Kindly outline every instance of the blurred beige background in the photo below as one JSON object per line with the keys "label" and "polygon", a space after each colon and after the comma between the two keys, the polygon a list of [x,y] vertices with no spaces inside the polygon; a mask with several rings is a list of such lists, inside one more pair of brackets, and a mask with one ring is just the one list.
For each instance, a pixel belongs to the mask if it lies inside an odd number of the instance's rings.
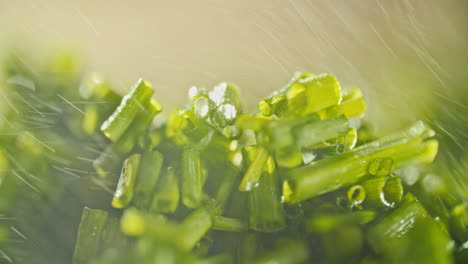
{"label": "blurred beige background", "polygon": [[398,122],[420,118],[433,103],[456,101],[458,94],[468,92],[452,87],[451,83],[466,76],[468,38],[467,31],[468,1],[460,0],[368,0],[364,1],[274,0],[237,0],[161,1],[45,0],[0,0],[0,45],[7,46],[10,41],[20,39],[24,45],[39,53],[44,50],[65,45],[79,50],[90,68],[109,75],[119,90],[124,90],[140,76],[150,80],[157,89],[157,97],[169,108],[185,102],[187,89],[193,85],[210,87],[221,81],[232,81],[240,86],[252,109],[258,99],[281,87],[292,75],[294,71],[330,72],[337,75],[343,86],[355,85],[364,89],[370,108],[368,117],[374,120],[379,128],[393,127]]}

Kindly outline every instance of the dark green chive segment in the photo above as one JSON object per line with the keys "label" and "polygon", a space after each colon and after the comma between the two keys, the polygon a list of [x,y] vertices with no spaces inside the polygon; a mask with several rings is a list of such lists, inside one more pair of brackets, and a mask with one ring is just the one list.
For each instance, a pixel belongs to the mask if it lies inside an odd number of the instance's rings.
{"label": "dark green chive segment", "polygon": [[90,209],[85,207],[82,214],[81,220],[78,231],[77,240],[75,245],[75,249],[72,263],[75,264],[89,263],[92,260],[97,257],[99,246],[100,248],[100,238],[104,228],[106,222],[108,217],[108,212],[96,209]]}
{"label": "dark green chive segment", "polygon": [[164,159],[161,153],[157,151],[149,151],[142,154],[141,157],[139,166],[137,176],[134,194],[134,202],[137,207],[144,208],[148,208],[153,200],[153,193],[159,178]]}
{"label": "dark green chive segment", "polygon": [[137,177],[139,168],[141,155],[139,154],[134,154],[126,159],[123,165],[122,171],[120,176],[114,196],[112,202],[112,206],[115,208],[123,208],[129,205],[133,197],[134,191],[135,182]]}
{"label": "dark green chive segment", "polygon": [[200,151],[194,148],[185,148],[182,152],[182,159],[181,163],[182,169],[182,203],[189,208],[194,208],[198,207],[201,203],[203,190],[203,170],[200,158]]}

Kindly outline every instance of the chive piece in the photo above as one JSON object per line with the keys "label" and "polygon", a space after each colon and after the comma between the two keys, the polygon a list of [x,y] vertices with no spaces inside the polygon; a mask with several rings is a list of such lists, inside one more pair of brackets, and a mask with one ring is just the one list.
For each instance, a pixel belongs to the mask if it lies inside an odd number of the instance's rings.
{"label": "chive piece", "polygon": [[311,147],[328,139],[334,138],[342,134],[346,134],[349,128],[347,119],[343,115],[335,118],[322,121],[310,122],[304,124],[300,126],[293,129],[293,133],[296,139],[296,143],[301,147]]}
{"label": "chive piece", "polygon": [[234,218],[230,218],[221,216],[215,216],[214,219],[213,225],[213,229],[216,230],[232,232],[242,232],[247,231],[248,227],[247,223],[242,220]]}
{"label": "chive piece", "polygon": [[98,176],[100,178],[104,180],[113,180],[112,174],[117,173],[119,169],[116,165],[122,163],[122,159],[120,154],[118,153],[114,144],[110,144],[112,145],[107,146],[105,150],[98,156],[98,158],[93,161],[93,165]]}
{"label": "chive piece", "polygon": [[151,97],[153,93],[153,90],[150,83],[144,80],[140,79],[134,87],[132,91],[128,95],[124,96],[119,106],[109,118],[105,121],[101,127],[101,130],[107,138],[108,137],[111,141],[116,142],[120,138],[130,125],[139,111],[142,110],[143,106]]}
{"label": "chive piece", "polygon": [[334,76],[329,74],[322,74],[308,78],[300,79],[290,86],[287,92],[288,108],[291,113],[297,116],[304,116],[337,104],[341,101],[341,89],[340,85]]}
{"label": "chive piece", "polygon": [[294,203],[345,187],[356,183],[366,176],[369,162],[376,158],[392,157],[394,162],[394,170],[412,164],[429,163],[433,161],[437,152],[438,144],[436,140],[430,140],[422,141],[425,133],[424,130],[410,134],[404,133],[390,136],[375,142],[369,143],[369,148],[361,147],[356,148],[351,152],[340,155],[332,156],[299,168],[292,169],[287,172],[286,179],[283,184],[283,194],[287,203]]}
{"label": "chive piece", "polygon": [[200,155],[200,151],[192,148],[185,148],[182,153],[182,164],[181,162],[182,170],[182,202],[186,207],[191,208],[195,208],[199,206],[201,202],[202,198],[203,186],[203,169],[201,164]]}
{"label": "chive piece", "polygon": [[100,239],[102,231],[108,217],[108,213],[104,211],[96,209],[92,209],[85,207],[81,217],[81,221],[79,225],[77,239],[73,256],[72,264],[88,263],[96,257],[99,250],[100,244]]}
{"label": "chive piece", "polygon": [[362,91],[358,88],[354,88],[349,89],[349,91],[342,97],[342,102],[334,106],[329,107],[318,112],[319,115],[322,120],[331,118],[336,117],[342,115],[346,116],[348,118],[356,116],[361,118],[364,114],[366,109],[366,104],[362,94]]}
{"label": "chive piece", "polygon": [[223,177],[217,189],[216,193],[214,197],[218,204],[221,208],[224,208],[233,191],[235,186],[238,181],[238,177],[240,174],[240,170],[234,166],[228,165],[226,169]]}
{"label": "chive piece", "polygon": [[90,73],[83,79],[80,85],[79,90],[80,96],[85,99],[95,98],[98,99],[104,98],[107,94],[111,92],[111,90],[108,83],[103,77],[96,73]]}
{"label": "chive piece", "polygon": [[328,233],[324,236],[324,242],[326,254],[326,263],[348,263],[349,259],[359,255],[363,249],[364,243],[364,239],[363,230],[357,226],[341,226]]}
{"label": "chive piece", "polygon": [[368,223],[372,221],[376,218],[377,214],[375,211],[368,211],[364,210],[362,211],[356,211],[348,213],[333,213],[335,214],[327,213],[321,213],[315,215],[307,221],[306,226],[307,231],[312,232],[327,233],[333,230],[342,226],[355,225],[363,225]]}
{"label": "chive piece", "polygon": [[124,162],[122,170],[112,202],[112,206],[115,208],[123,208],[127,206],[131,201],[133,197],[135,181],[137,176],[140,160],[140,154],[134,154],[127,158]]}
{"label": "chive piece", "polygon": [[368,169],[369,174],[377,176],[385,176],[389,174],[392,170],[393,160],[390,158],[377,158],[371,161],[370,161]]}
{"label": "chive piece", "polygon": [[245,149],[249,158],[252,158],[249,166],[245,174],[240,183],[239,188],[240,191],[250,191],[255,188],[256,188],[263,173],[265,165],[267,162],[269,156],[267,150],[262,147],[258,146],[253,146],[247,147]]}
{"label": "chive piece", "polygon": [[285,216],[282,204],[280,200],[278,176],[276,172],[269,174],[265,172],[259,182],[257,187],[248,193],[249,217],[249,225],[251,229],[260,232],[275,232],[281,230],[286,227]]}
{"label": "chive piece", "polygon": [[453,263],[451,251],[453,247],[448,235],[435,220],[430,217],[420,203],[411,194],[407,194],[400,206],[395,209],[392,213],[384,218],[369,229],[368,235],[368,239],[372,247],[378,254],[383,256],[390,263]]}
{"label": "chive piece", "polygon": [[178,238],[181,240],[180,244],[182,249],[187,250],[191,250],[202,238],[209,230],[213,224],[213,220],[211,215],[208,210],[202,207],[197,209],[188,215],[181,223],[182,236]]}
{"label": "chive piece", "polygon": [[103,252],[109,249],[110,248],[121,248],[122,246],[126,246],[127,242],[127,237],[121,232],[120,227],[120,221],[118,218],[109,216],[107,219],[106,223],[102,231],[101,238],[100,247]]}
{"label": "chive piece", "polygon": [[275,158],[277,162],[278,166],[285,168],[293,168],[298,166],[302,164],[303,160],[303,156],[300,148],[296,145],[292,144],[292,145],[287,146],[276,150],[275,154]]}
{"label": "chive piece", "polygon": [[394,174],[384,177],[377,177],[369,179],[361,183],[362,186],[365,190],[366,194],[366,198],[363,204],[366,207],[373,208],[394,207],[402,200],[403,196],[403,187],[402,182],[400,178]]}
{"label": "chive piece", "polygon": [[407,193],[403,199],[402,203],[390,214],[374,225],[369,230],[368,237],[370,244],[377,253],[383,252],[386,250],[390,240],[399,238],[403,236],[414,226],[425,219],[430,217],[424,208],[419,202],[411,193]]}
{"label": "chive piece", "polygon": [[280,264],[295,264],[306,263],[309,257],[308,249],[306,244],[304,242],[295,240],[288,240],[284,241],[280,241],[274,250],[268,252],[256,259],[251,263],[258,264],[267,264],[271,263]]}
{"label": "chive piece", "polygon": [[82,121],[82,127],[84,132],[88,135],[92,135],[96,130],[99,116],[97,106],[93,104],[88,104],[90,105],[86,105],[84,110],[85,114],[85,115]]}
{"label": "chive piece", "polygon": [[158,180],[164,159],[161,153],[157,151],[150,151],[142,154],[135,187],[135,197],[134,202],[137,207],[144,208],[148,208],[151,203],[153,198],[152,195],[155,187]]}
{"label": "chive piece", "polygon": [[168,213],[174,213],[178,207],[180,194],[179,185],[179,181],[174,168],[169,166],[158,182],[156,187],[155,194],[152,201],[151,208],[151,212]]}
{"label": "chive piece", "polygon": [[351,187],[350,187],[347,192],[347,198],[352,207],[354,207],[363,203],[363,202],[366,198],[366,192],[364,187],[360,185],[355,185]]}

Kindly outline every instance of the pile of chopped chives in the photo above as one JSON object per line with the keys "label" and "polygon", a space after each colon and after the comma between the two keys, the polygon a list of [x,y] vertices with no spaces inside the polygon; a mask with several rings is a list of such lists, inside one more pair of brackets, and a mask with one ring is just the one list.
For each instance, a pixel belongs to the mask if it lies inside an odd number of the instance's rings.
{"label": "pile of chopped chives", "polygon": [[[464,205],[459,214],[454,212],[446,219],[429,214],[404,181],[404,168],[411,167],[421,169],[434,160],[438,147],[433,131],[420,120],[400,131],[378,138],[370,136],[362,120],[366,107],[361,89],[355,88],[343,90],[335,77],[329,74],[297,73],[285,87],[259,102],[259,111],[253,115],[243,112],[239,89],[233,84],[221,83],[209,91],[193,86],[189,92],[190,104],[172,112],[166,123],[156,125],[150,121],[162,111],[159,104],[152,99],[153,90],[148,82],[140,80],[100,128],[109,141],[106,151],[94,163],[97,174],[103,179],[117,183],[111,205],[120,211],[113,212],[84,208],[73,260],[75,264],[94,263],[281,263],[452,263],[456,244],[453,240],[454,232],[460,236],[459,243],[468,238],[466,227],[467,214]],[[111,221],[120,220],[120,228],[114,227],[121,240],[107,247],[94,245]],[[110,151],[119,158],[109,163]],[[110,172],[120,171],[120,176],[114,178]]]}
{"label": "pile of chopped chives", "polygon": [[29,263],[143,263],[427,263],[468,263],[468,205],[466,197],[450,189],[441,175],[449,171],[431,164],[437,154],[438,144],[431,129],[420,120],[399,131],[376,138],[362,118],[366,109],[362,91],[354,87],[343,89],[334,76],[326,74],[297,73],[286,86],[258,103],[258,111],[252,115],[244,112],[239,90],[234,84],[222,83],[209,90],[193,87],[189,91],[189,103],[167,115],[164,123],[162,109],[149,82],[140,79],[128,94],[122,97],[113,91],[109,82],[97,74],[84,74],[77,68],[72,57],[60,56],[44,67],[32,67],[15,58],[4,66],[5,85],[0,87],[5,104],[0,105],[0,262]]}

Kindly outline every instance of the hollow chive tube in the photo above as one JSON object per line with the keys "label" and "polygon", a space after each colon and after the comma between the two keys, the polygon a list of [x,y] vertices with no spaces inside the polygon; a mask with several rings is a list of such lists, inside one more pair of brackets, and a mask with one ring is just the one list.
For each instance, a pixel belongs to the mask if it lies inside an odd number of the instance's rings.
{"label": "hollow chive tube", "polygon": [[265,172],[263,176],[261,177],[257,187],[248,193],[249,223],[249,227],[253,230],[260,232],[275,232],[281,230],[286,227],[285,215],[281,201],[280,200],[278,173],[274,172],[270,174]]}
{"label": "hollow chive tube", "polygon": [[307,78],[299,79],[289,87],[286,95],[288,102],[288,110],[295,116],[304,116],[337,104],[341,101],[341,88],[339,83],[333,75],[327,74],[322,74]]}
{"label": "hollow chive tube", "polygon": [[133,121],[139,111],[151,97],[153,93],[153,90],[150,83],[144,80],[140,79],[134,87],[132,91],[128,95],[124,96],[120,104],[111,116],[105,121],[101,127],[101,130],[107,138],[114,142],[115,142],[120,138],[130,125]]}
{"label": "hollow chive tube", "polygon": [[294,128],[292,132],[296,140],[296,144],[301,147],[306,148],[311,147],[322,142],[323,141],[334,138],[340,135],[343,135],[347,133],[349,128],[347,119],[343,115],[338,117],[322,121],[310,122],[306,123]]}
{"label": "hollow chive tube", "polygon": [[160,152],[156,151],[149,151],[142,154],[138,171],[137,176],[134,194],[134,203],[137,208],[149,208],[153,199],[153,194],[156,184],[158,181],[160,174],[164,158]]}
{"label": "hollow chive tube", "polygon": [[158,103],[152,100],[152,102],[149,102],[143,105],[144,110],[140,110],[135,117],[131,125],[123,134],[118,141],[114,143],[116,148],[118,152],[123,154],[130,153],[134,148],[140,136],[147,130],[151,123],[155,115],[161,111]]}
{"label": "hollow chive tube", "polygon": [[349,203],[352,207],[362,204],[366,197],[366,192],[364,187],[360,185],[354,185],[349,188],[346,196]]}
{"label": "hollow chive tube", "polygon": [[119,248],[126,245],[128,241],[127,237],[121,232],[120,227],[120,219],[116,217],[109,216],[103,228],[101,235],[100,248],[102,252],[106,251],[110,248]]}
{"label": "hollow chive tube", "polygon": [[195,208],[199,206],[201,202],[202,198],[203,189],[203,170],[200,157],[200,151],[196,149],[192,148],[185,148],[182,152],[182,159],[181,163],[182,169],[182,202],[186,207],[191,208]]}
{"label": "hollow chive tube", "polygon": [[284,241],[280,241],[274,250],[269,251],[251,262],[253,264],[267,264],[271,263],[280,264],[295,264],[306,263],[309,257],[309,253],[307,246],[304,242],[297,240],[286,240]]}
{"label": "hollow chive tube", "polygon": [[341,103],[327,108],[322,110],[317,113],[320,117],[323,120],[343,115],[347,118],[356,116],[360,117],[364,115],[366,108],[366,104],[364,99],[362,93],[361,89],[354,87],[349,89],[347,93],[343,97]]}
{"label": "hollow chive tube", "polygon": [[214,219],[213,225],[213,229],[216,230],[232,232],[243,232],[247,230],[248,228],[248,224],[242,220],[240,219],[226,217],[220,216],[215,216]]}
{"label": "hollow chive tube", "polygon": [[391,241],[402,237],[416,225],[430,217],[425,209],[411,193],[407,193],[403,199],[402,203],[393,211],[388,215],[372,226],[370,228],[368,232],[368,239],[373,249],[378,253],[382,253],[390,249]]}
{"label": "hollow chive tube", "polygon": [[239,187],[239,191],[250,191],[257,186],[262,175],[269,155],[266,149],[262,147],[258,146],[252,146],[244,148],[250,158],[252,158],[247,170],[241,181]]}
{"label": "hollow chive tube", "polygon": [[86,105],[84,110],[85,114],[85,115],[82,120],[82,128],[84,132],[88,135],[92,135],[96,130],[99,116],[97,106],[94,104],[88,104],[90,105]]}
{"label": "hollow chive tube", "polygon": [[175,170],[173,167],[168,167],[165,171],[161,178],[158,182],[156,186],[155,193],[152,200],[150,212],[166,213],[174,213],[178,207],[180,196],[179,184],[179,180]]}
{"label": "hollow chive tube", "polygon": [[81,221],[79,225],[76,243],[72,261],[73,264],[82,264],[88,263],[95,258],[99,250],[100,246],[100,239],[103,228],[106,223],[109,214],[105,211],[97,209],[92,209],[85,207],[82,212]]}
{"label": "hollow chive tube", "polygon": [[403,196],[403,185],[401,180],[396,174],[392,174],[384,177],[374,177],[364,181],[361,184],[365,191],[366,195],[363,206],[367,208],[374,208],[395,207],[402,200]]}
{"label": "hollow chive tube", "polygon": [[180,244],[181,248],[188,251],[192,249],[202,238],[209,231],[213,224],[213,220],[212,216],[206,208],[201,207],[197,209],[192,212],[181,222],[181,226],[182,234],[178,239],[180,239]]}
{"label": "hollow chive tube", "polygon": [[368,144],[372,147],[366,148],[357,148],[353,151],[339,155],[329,157],[302,167],[289,170],[286,174],[286,179],[283,183],[283,194],[287,203],[295,203],[310,198],[354,184],[363,179],[367,174],[369,162],[376,158],[392,157],[394,170],[412,164],[431,163],[437,154],[438,144],[437,140],[423,140],[422,133],[407,134],[403,133],[398,137],[392,135],[388,138],[380,141],[383,145],[372,142]]}
{"label": "hollow chive tube", "polygon": [[134,154],[127,158],[124,162],[122,170],[112,202],[112,206],[115,208],[123,208],[127,206],[131,201],[133,197],[135,183],[137,175],[140,162],[141,154]]}

